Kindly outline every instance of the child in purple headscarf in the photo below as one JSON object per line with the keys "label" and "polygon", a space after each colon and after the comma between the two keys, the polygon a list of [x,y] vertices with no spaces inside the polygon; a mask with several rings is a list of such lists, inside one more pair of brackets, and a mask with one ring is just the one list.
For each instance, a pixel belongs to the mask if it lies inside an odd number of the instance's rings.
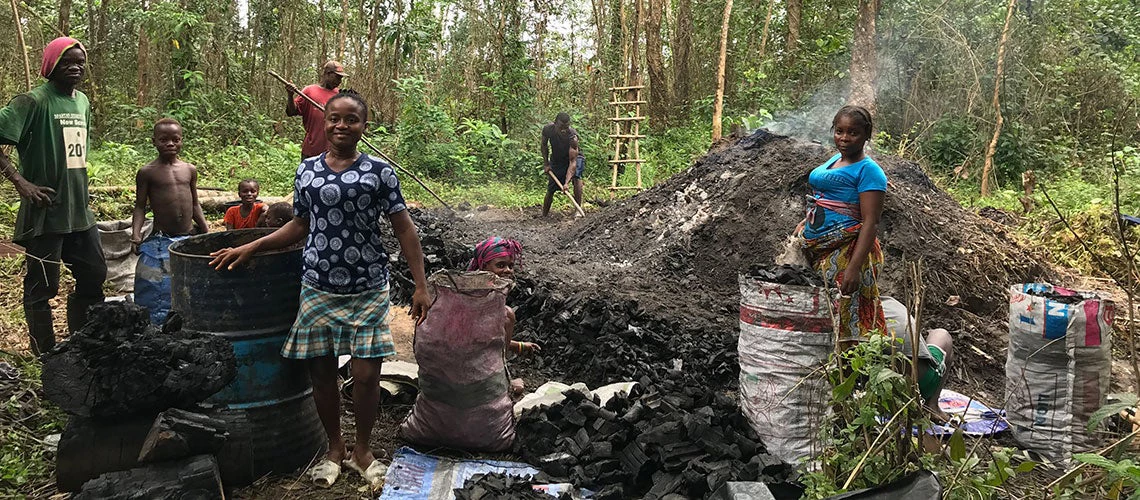
{"label": "child in purple headscarf", "polygon": [[[485,271],[493,273],[502,278],[513,279],[515,265],[521,266],[522,254],[522,245],[514,240],[498,237],[491,237],[475,246],[475,255],[468,267],[468,271]],[[508,305],[506,309],[506,317],[505,338],[508,352],[513,352],[519,355],[527,355],[542,351],[539,345],[529,342],[517,342],[512,340],[516,320],[514,312]]]}

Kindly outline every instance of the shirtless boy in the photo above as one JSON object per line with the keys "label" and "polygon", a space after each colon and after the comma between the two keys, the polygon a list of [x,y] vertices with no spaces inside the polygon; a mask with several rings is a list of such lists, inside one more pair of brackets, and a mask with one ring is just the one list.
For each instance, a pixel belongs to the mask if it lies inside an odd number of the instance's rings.
{"label": "shirtless boy", "polygon": [[[208,229],[197,195],[197,167],[178,158],[182,144],[182,128],[176,120],[164,117],[154,125],[152,142],[158,153],[158,157],[140,169],[136,176],[136,199],[132,220],[132,245],[136,253],[140,255],[135,274],[135,302],[150,310],[152,323],[162,325],[170,308],[170,274],[168,249],[171,244],[192,234],[206,233]],[[154,216],[154,231],[144,242],[141,236],[148,205]]]}

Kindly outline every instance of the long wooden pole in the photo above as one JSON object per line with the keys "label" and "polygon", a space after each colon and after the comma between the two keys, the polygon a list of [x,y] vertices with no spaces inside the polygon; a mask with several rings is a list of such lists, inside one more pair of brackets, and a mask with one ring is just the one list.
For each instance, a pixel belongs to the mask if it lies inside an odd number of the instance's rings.
{"label": "long wooden pole", "polygon": [[17,5],[16,0],[10,0],[11,7],[17,35],[17,43],[19,46],[19,50],[22,57],[24,68],[24,75],[27,91],[32,91],[32,85],[30,63],[28,55]]}
{"label": "long wooden pole", "polygon": [[717,142],[722,136],[722,114],[723,108],[724,86],[728,31],[733,0],[727,0],[725,6],[723,17],[720,45],[719,60],[717,75],[717,87],[713,118],[712,119],[712,140]]}
{"label": "long wooden pole", "polygon": [[584,217],[585,213],[574,197],[568,192],[566,187],[562,184],[552,172],[546,171],[547,175],[554,181],[559,188],[561,192],[567,196],[576,209],[579,214]]}
{"label": "long wooden pole", "polygon": [[[370,142],[366,137],[362,137],[362,140],[371,150],[396,169],[414,180],[446,208],[451,209],[449,205],[422,181],[412,173],[398,165],[396,162],[386,155],[377,147]],[[324,106],[318,103],[310,97],[299,91],[295,85],[271,70],[267,70],[269,74],[277,79],[282,83],[291,88],[308,101],[319,110],[324,111]]]}
{"label": "long wooden pole", "polygon": [[996,117],[993,135],[987,147],[984,162],[981,184],[981,196],[987,196],[991,195],[990,181],[992,168],[998,140],[1003,126],[1004,119],[1000,109],[1000,92],[1003,75],[1004,57],[1009,36],[1011,20],[1015,5],[1015,0],[1009,0],[1004,25],[998,46],[993,96],[992,103]]}

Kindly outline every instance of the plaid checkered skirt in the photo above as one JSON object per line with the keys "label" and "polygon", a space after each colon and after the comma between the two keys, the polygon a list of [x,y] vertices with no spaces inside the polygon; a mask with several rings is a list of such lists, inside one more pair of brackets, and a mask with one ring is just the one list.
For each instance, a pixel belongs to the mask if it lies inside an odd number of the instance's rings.
{"label": "plaid checkered skirt", "polygon": [[298,315],[282,348],[281,356],[292,359],[306,359],[332,355],[348,355],[359,358],[373,358],[393,356],[396,352],[389,324],[388,313],[390,306],[388,285],[381,289],[352,294],[338,294],[321,291],[302,283]]}

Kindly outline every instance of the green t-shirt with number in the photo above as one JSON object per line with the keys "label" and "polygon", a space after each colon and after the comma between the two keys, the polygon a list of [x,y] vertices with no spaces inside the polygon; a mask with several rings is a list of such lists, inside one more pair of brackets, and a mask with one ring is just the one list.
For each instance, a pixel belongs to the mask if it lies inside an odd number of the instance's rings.
{"label": "green t-shirt with number", "polygon": [[38,207],[26,200],[21,201],[13,237],[16,242],[26,241],[43,234],[59,234],[87,230],[95,224],[94,217],[88,206],[89,198],[86,162],[88,127],[90,120],[90,105],[86,95],[78,91],[72,96],[62,94],[49,82],[14,98],[0,110],[0,144],[14,144],[19,154],[21,175],[33,184],[54,189],[53,203],[46,207]]}

